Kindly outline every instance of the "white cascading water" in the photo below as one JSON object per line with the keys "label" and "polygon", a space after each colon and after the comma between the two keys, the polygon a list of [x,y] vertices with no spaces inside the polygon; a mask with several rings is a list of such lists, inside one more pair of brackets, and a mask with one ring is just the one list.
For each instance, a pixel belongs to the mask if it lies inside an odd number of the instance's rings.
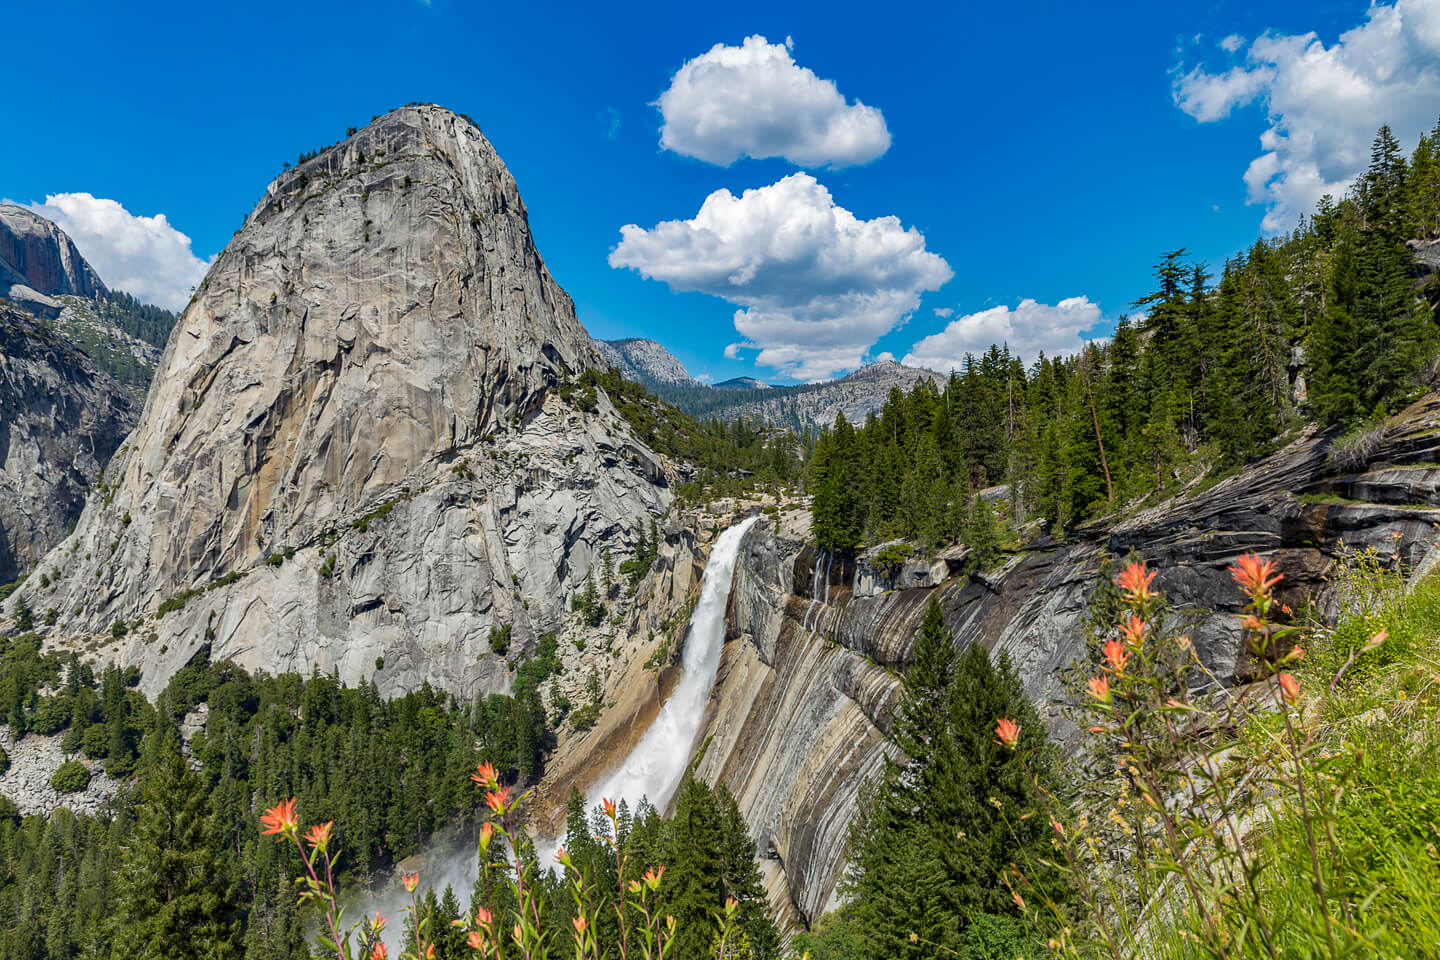
{"label": "white cascading water", "polygon": [[[587,806],[594,806],[603,798],[627,801],[632,810],[643,796],[663,811],[684,775],[718,669],[730,589],[743,536],[758,518],[753,516],[724,531],[714,544],[703,575],[700,598],[692,615],[683,654],[681,679],[645,734],[621,764],[587,791]],[[443,849],[427,851],[419,867],[422,887],[434,887],[438,897],[447,884],[453,887],[462,906],[467,905],[479,870],[473,841]],[[391,919],[384,936],[388,948],[398,952],[404,926],[400,914],[410,900],[397,881],[391,889],[370,896],[356,916],[367,916],[378,910]],[[542,868],[552,866],[560,838],[536,838],[537,859]]]}
{"label": "white cascading water", "polygon": [[663,811],[683,777],[715,678],[724,641],[725,619],[730,589],[742,538],[758,518],[752,517],[722,532],[712,550],[702,580],[701,595],[690,621],[689,632],[683,653],[681,679],[655,719],[625,760],[614,770],[586,791],[589,806],[603,799],[626,800],[632,810],[643,796]]}

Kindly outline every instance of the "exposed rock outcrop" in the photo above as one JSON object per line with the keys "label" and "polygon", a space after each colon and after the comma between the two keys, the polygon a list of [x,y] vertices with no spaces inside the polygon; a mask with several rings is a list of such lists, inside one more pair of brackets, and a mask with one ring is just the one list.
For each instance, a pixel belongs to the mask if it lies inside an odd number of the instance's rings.
{"label": "exposed rock outcrop", "polygon": [[345,682],[375,678],[385,694],[429,682],[463,695],[509,688],[510,671],[487,643],[491,626],[513,623],[512,657],[557,624],[603,546],[624,553],[645,517],[664,513],[671,499],[666,465],[632,435],[604,398],[591,414],[573,409],[551,388],[603,361],[535,249],[517,185],[478,126],[440,107],[400,108],[276,179],[214,265],[170,337],[133,440],[110,473],[111,495],[90,500],[73,537],[40,565],[56,586],[44,602],[60,611],[55,636],[100,635],[118,619],[131,624],[128,636],[104,655],[142,665],[145,690],[153,692],[203,645],[250,668],[337,671]]}
{"label": "exposed rock outcrop", "polygon": [[0,297],[8,298],[35,312],[54,316],[62,305],[53,299],[57,295],[68,294],[89,298],[108,293],[107,288],[69,237],[52,222],[24,208],[11,204],[0,204]]}
{"label": "exposed rock outcrop", "polygon": [[633,338],[608,341],[595,341],[596,347],[608,362],[620,371],[625,378],[648,386],[699,386],[698,382],[691,377],[681,362],[663,346],[652,339]]}
{"label": "exposed rock outcrop", "polygon": [[751,531],[737,571],[730,606],[729,642],[702,736],[710,741],[698,773],[711,781],[724,780],[735,793],[757,840],[773,901],[781,915],[809,922],[834,903],[835,885],[844,868],[843,843],[860,784],[881,767],[888,723],[923,610],[933,589],[960,648],[976,642],[1008,654],[1055,736],[1064,743],[1073,733],[1061,674],[1084,653],[1083,626],[1101,562],[1136,551],[1160,572],[1157,580],[1206,663],[1221,677],[1243,679],[1246,671],[1235,620],[1237,597],[1226,568],[1244,551],[1276,556],[1285,575],[1281,597],[1289,603],[1331,604],[1326,580],[1342,541],[1356,548],[1371,546],[1417,570],[1434,562],[1440,537],[1440,396],[1432,395],[1394,418],[1362,469],[1338,473],[1327,464],[1333,433],[1311,433],[1199,495],[1178,498],[1118,523],[1089,525],[1063,539],[1034,542],[997,572],[947,579],[937,586],[853,594],[857,566],[816,557],[800,540],[776,536],[767,521]]}
{"label": "exposed rock outcrop", "polygon": [[137,407],[118,382],[97,368],[93,361],[52,329],[16,307],[0,301],[0,583],[8,582],[29,568],[64,537],[84,506],[85,494],[135,423]]}

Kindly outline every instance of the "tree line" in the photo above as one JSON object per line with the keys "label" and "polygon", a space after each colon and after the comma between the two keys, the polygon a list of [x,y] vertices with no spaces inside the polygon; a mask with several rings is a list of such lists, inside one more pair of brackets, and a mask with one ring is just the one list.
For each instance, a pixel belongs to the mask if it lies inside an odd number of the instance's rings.
{"label": "tree line", "polygon": [[941,385],[922,380],[908,395],[894,389],[881,409],[857,427],[840,418],[818,438],[805,475],[813,499],[814,533],[821,548],[845,550],[899,536],[930,545],[961,539],[972,517],[974,493],[991,485],[1010,484],[1011,520],[1037,519],[1062,528],[1103,513],[1155,500],[1207,470],[1220,474],[1270,450],[1302,422],[1355,425],[1389,413],[1430,384],[1438,345],[1431,305],[1440,293],[1433,278],[1421,280],[1406,241],[1440,233],[1440,127],[1439,122],[1406,160],[1388,126],[1376,134],[1369,168],[1340,201],[1327,197],[1287,235],[1257,241],[1213,275],[1181,248],[1163,254],[1154,269],[1155,289],[1138,300],[1107,343],[1089,343],[1072,357],[1040,357],[1028,368],[1004,345],[971,357]]}

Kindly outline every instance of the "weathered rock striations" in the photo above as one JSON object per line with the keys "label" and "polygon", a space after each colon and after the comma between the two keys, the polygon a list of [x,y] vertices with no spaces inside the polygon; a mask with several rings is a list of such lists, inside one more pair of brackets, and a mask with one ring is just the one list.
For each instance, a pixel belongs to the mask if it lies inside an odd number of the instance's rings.
{"label": "weathered rock striations", "polygon": [[70,238],[52,222],[24,208],[11,204],[0,204],[0,297],[6,297],[32,310],[48,315],[58,314],[62,305],[52,299],[57,295],[68,294],[89,298],[108,293],[107,288]]}
{"label": "weathered rock striations", "polygon": [[534,246],[517,185],[488,141],[471,121],[432,105],[394,111],[275,180],[218,259],[170,336],[132,441],[109,474],[114,490],[90,501],[73,537],[39,565],[56,586],[43,602],[59,611],[55,635],[97,634],[124,620],[131,630],[107,655],[142,665],[145,689],[154,691],[202,646],[253,669],[337,671],[346,682],[374,678],[386,694],[427,681],[463,695],[509,687],[507,663],[488,649],[490,626],[513,623],[517,652],[560,623],[567,602],[604,546],[625,553],[642,518],[664,512],[670,501],[666,469],[604,401],[589,415],[574,409],[549,388],[602,361]]}
{"label": "weathered rock striations", "polygon": [[[736,795],[757,840],[773,902],[781,916],[811,922],[834,903],[836,884],[844,869],[843,843],[861,783],[881,768],[889,720],[925,605],[936,590],[959,648],[978,642],[1008,654],[1056,738],[1065,743],[1073,737],[1062,673],[1084,653],[1083,629],[1101,561],[1136,552],[1160,572],[1157,580],[1206,663],[1221,677],[1243,679],[1246,671],[1236,626],[1237,596],[1226,568],[1244,551],[1276,556],[1283,571],[1282,599],[1331,604],[1326,581],[1342,541],[1356,548],[1373,546],[1416,570],[1435,562],[1440,535],[1440,395],[1432,395],[1395,417],[1362,471],[1336,473],[1326,459],[1335,434],[1312,432],[1201,494],[1177,498],[1117,523],[1096,522],[1062,539],[1035,541],[998,571],[971,577],[951,577],[936,585],[853,595],[856,565],[820,558],[802,540],[776,536],[766,521],[751,531],[737,569],[729,612],[729,640],[702,737],[709,743],[698,773],[712,781],[723,780]],[[861,564],[861,580],[875,576]]]}
{"label": "weathered rock striations", "polygon": [[62,539],[81,512],[87,491],[136,421],[137,408],[120,384],[97,368],[90,358],[37,319],[13,306],[0,301],[0,584],[15,579]]}

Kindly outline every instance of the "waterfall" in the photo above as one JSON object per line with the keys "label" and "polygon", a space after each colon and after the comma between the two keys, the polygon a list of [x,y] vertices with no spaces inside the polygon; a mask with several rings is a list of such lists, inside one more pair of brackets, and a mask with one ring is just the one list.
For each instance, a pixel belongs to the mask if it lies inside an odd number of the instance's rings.
{"label": "waterfall", "polygon": [[662,811],[678,786],[689,763],[692,749],[715,678],[724,641],[725,617],[732,580],[742,538],[758,518],[752,517],[722,533],[712,550],[702,580],[700,599],[690,620],[689,633],[683,655],[681,680],[637,745],[618,767],[586,791],[588,806],[602,799],[626,800],[632,810],[643,796]]}
{"label": "waterfall", "polygon": [[[683,654],[681,680],[639,742],[622,763],[587,791],[587,806],[598,804],[601,799],[626,800],[632,810],[643,796],[663,811],[684,775],[718,669],[730,589],[742,538],[759,517],[751,517],[723,532],[716,541],[703,574],[700,598],[692,615]],[[419,868],[422,888],[433,887],[438,897],[448,882],[453,887],[463,907],[467,905],[477,874],[476,850],[472,841],[427,851]],[[404,924],[400,914],[409,900],[396,882],[364,899],[356,916],[366,916],[378,909],[390,918],[384,937],[388,947],[398,953]],[[542,868],[550,868],[561,838],[536,837],[537,860]]]}

